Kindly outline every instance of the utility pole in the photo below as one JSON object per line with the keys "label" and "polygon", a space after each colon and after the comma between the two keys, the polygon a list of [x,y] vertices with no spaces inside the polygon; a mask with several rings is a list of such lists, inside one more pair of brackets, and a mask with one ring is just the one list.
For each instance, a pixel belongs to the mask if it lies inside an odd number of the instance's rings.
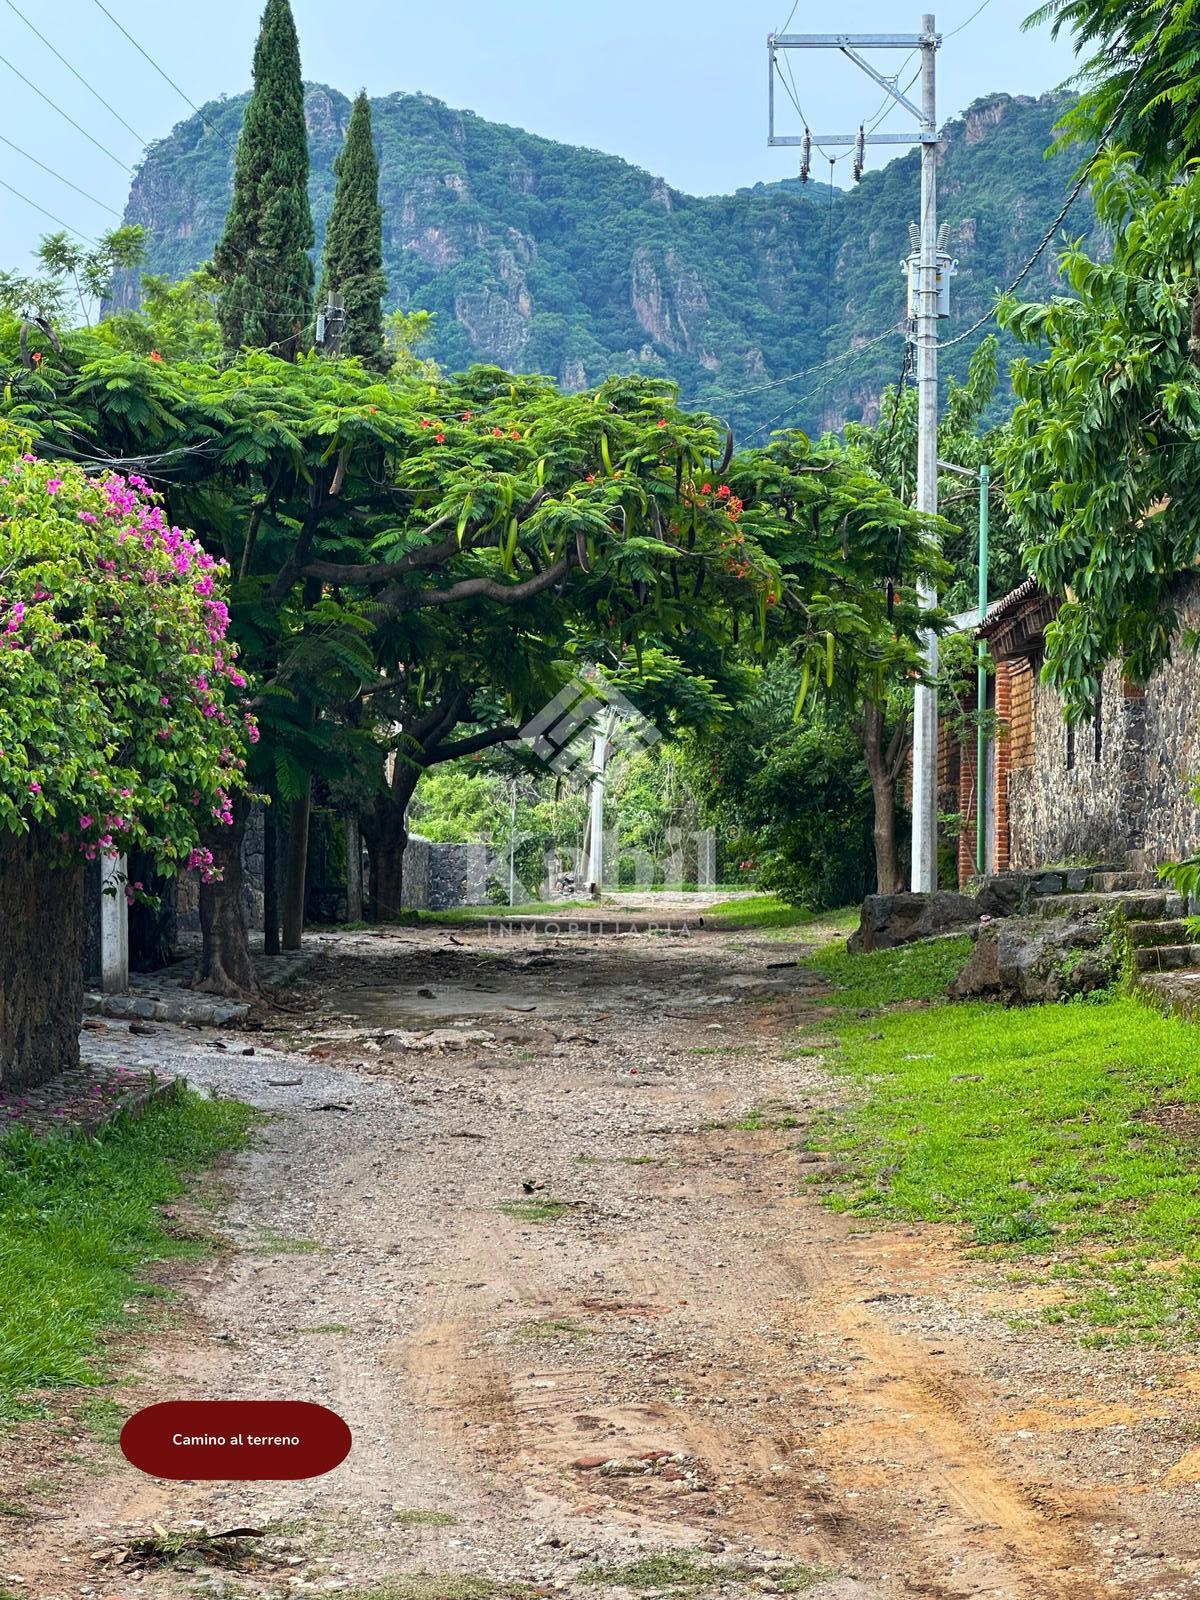
{"label": "utility pole", "polygon": [[593,734],[592,773],[590,792],[589,848],[587,857],[586,878],[589,892],[593,898],[600,898],[603,888],[604,854],[604,809],[607,781],[607,765],[615,720],[614,712],[608,710],[597,724]]}
{"label": "utility pole", "polygon": [[[922,31],[928,42],[922,45],[920,273],[917,321],[918,448],[917,477],[917,510],[933,515],[937,510],[938,359],[937,162],[935,72],[937,40],[932,14],[922,18]],[[915,685],[912,813],[911,890],[926,893],[937,888],[937,802],[938,744],[937,705],[938,642],[936,633],[926,628],[921,641],[926,677]],[[924,608],[936,605],[936,590],[926,579],[917,585],[918,601]]]}
{"label": "utility pole", "polygon": [[[807,179],[811,146],[855,146],[855,171],[860,174],[866,144],[920,144],[922,152],[918,290],[915,310],[918,404],[917,510],[933,515],[937,510],[938,349],[939,275],[936,178],[937,144],[935,58],[940,42],[933,15],[925,14],[919,35],[877,34],[769,35],[769,144],[803,147],[802,178]],[[778,51],[790,49],[836,49],[857,65],[917,120],[915,133],[865,133],[813,134],[807,127],[801,137],[775,134],[775,79]],[[914,724],[911,887],[915,892],[936,889],[937,837],[937,689],[938,654],[936,633],[927,629],[920,636],[925,675],[915,689]],[[858,52],[896,49],[921,52],[921,104],[916,106],[898,87],[899,73],[889,79]],[[925,581],[918,584],[918,598],[924,607],[936,605],[936,590]]]}

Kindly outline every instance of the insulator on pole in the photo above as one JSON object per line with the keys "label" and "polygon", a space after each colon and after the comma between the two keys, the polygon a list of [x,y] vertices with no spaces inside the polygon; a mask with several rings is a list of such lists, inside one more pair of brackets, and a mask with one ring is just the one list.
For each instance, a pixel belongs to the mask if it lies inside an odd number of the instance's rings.
{"label": "insulator on pole", "polygon": [[855,182],[861,181],[865,163],[865,134],[863,126],[860,125],[854,149],[853,177]]}
{"label": "insulator on pole", "polygon": [[810,176],[811,154],[811,135],[806,126],[803,138],[801,162],[799,177],[802,183],[808,183]]}

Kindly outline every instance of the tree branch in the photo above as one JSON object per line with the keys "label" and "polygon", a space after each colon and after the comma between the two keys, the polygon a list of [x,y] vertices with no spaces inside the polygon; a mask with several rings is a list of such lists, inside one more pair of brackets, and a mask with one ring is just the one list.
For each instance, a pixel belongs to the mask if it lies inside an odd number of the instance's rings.
{"label": "tree branch", "polygon": [[474,598],[486,598],[505,604],[513,604],[531,597],[550,587],[568,574],[574,562],[573,554],[569,553],[542,572],[522,582],[507,584],[485,577],[466,579],[445,590],[431,590],[392,588],[380,596],[376,606],[384,612],[396,613],[433,606],[448,605]]}
{"label": "tree branch", "polygon": [[503,725],[449,744],[438,744],[430,753],[430,764],[437,764],[470,754],[483,749],[510,742],[519,738],[521,730],[515,726]]}

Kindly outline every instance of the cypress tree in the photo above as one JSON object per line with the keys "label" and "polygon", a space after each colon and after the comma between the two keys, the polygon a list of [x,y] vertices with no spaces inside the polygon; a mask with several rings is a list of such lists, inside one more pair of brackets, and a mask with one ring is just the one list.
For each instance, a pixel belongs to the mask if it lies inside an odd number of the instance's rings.
{"label": "cypress tree", "polygon": [[382,300],[388,284],[382,268],[382,208],[378,197],[379,167],[372,133],[371,110],[364,90],[355,99],[344,146],[336,161],[337,187],[324,243],[322,301],[330,291],[343,299],[346,315],[342,351],[359,356],[369,366],[384,371],[387,365],[382,322]]}
{"label": "cypress tree", "polygon": [[221,241],[214,256],[214,270],[222,285],[217,309],[227,349],[234,351],[244,346],[270,349],[293,360],[312,314],[313,267],[309,252],[316,241],[307,191],[309,158],[298,40],[289,0],[267,0],[254,56],[253,85],[237,148],[233,197]]}

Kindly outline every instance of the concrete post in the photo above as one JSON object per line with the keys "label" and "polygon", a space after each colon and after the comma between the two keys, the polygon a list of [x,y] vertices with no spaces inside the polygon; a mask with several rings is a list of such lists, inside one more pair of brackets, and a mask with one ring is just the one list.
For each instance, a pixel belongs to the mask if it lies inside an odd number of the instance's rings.
{"label": "concrete post", "polygon": [[129,985],[128,907],[125,895],[127,872],[127,857],[103,858],[101,862],[100,951],[102,993],[110,994],[125,993]]}

